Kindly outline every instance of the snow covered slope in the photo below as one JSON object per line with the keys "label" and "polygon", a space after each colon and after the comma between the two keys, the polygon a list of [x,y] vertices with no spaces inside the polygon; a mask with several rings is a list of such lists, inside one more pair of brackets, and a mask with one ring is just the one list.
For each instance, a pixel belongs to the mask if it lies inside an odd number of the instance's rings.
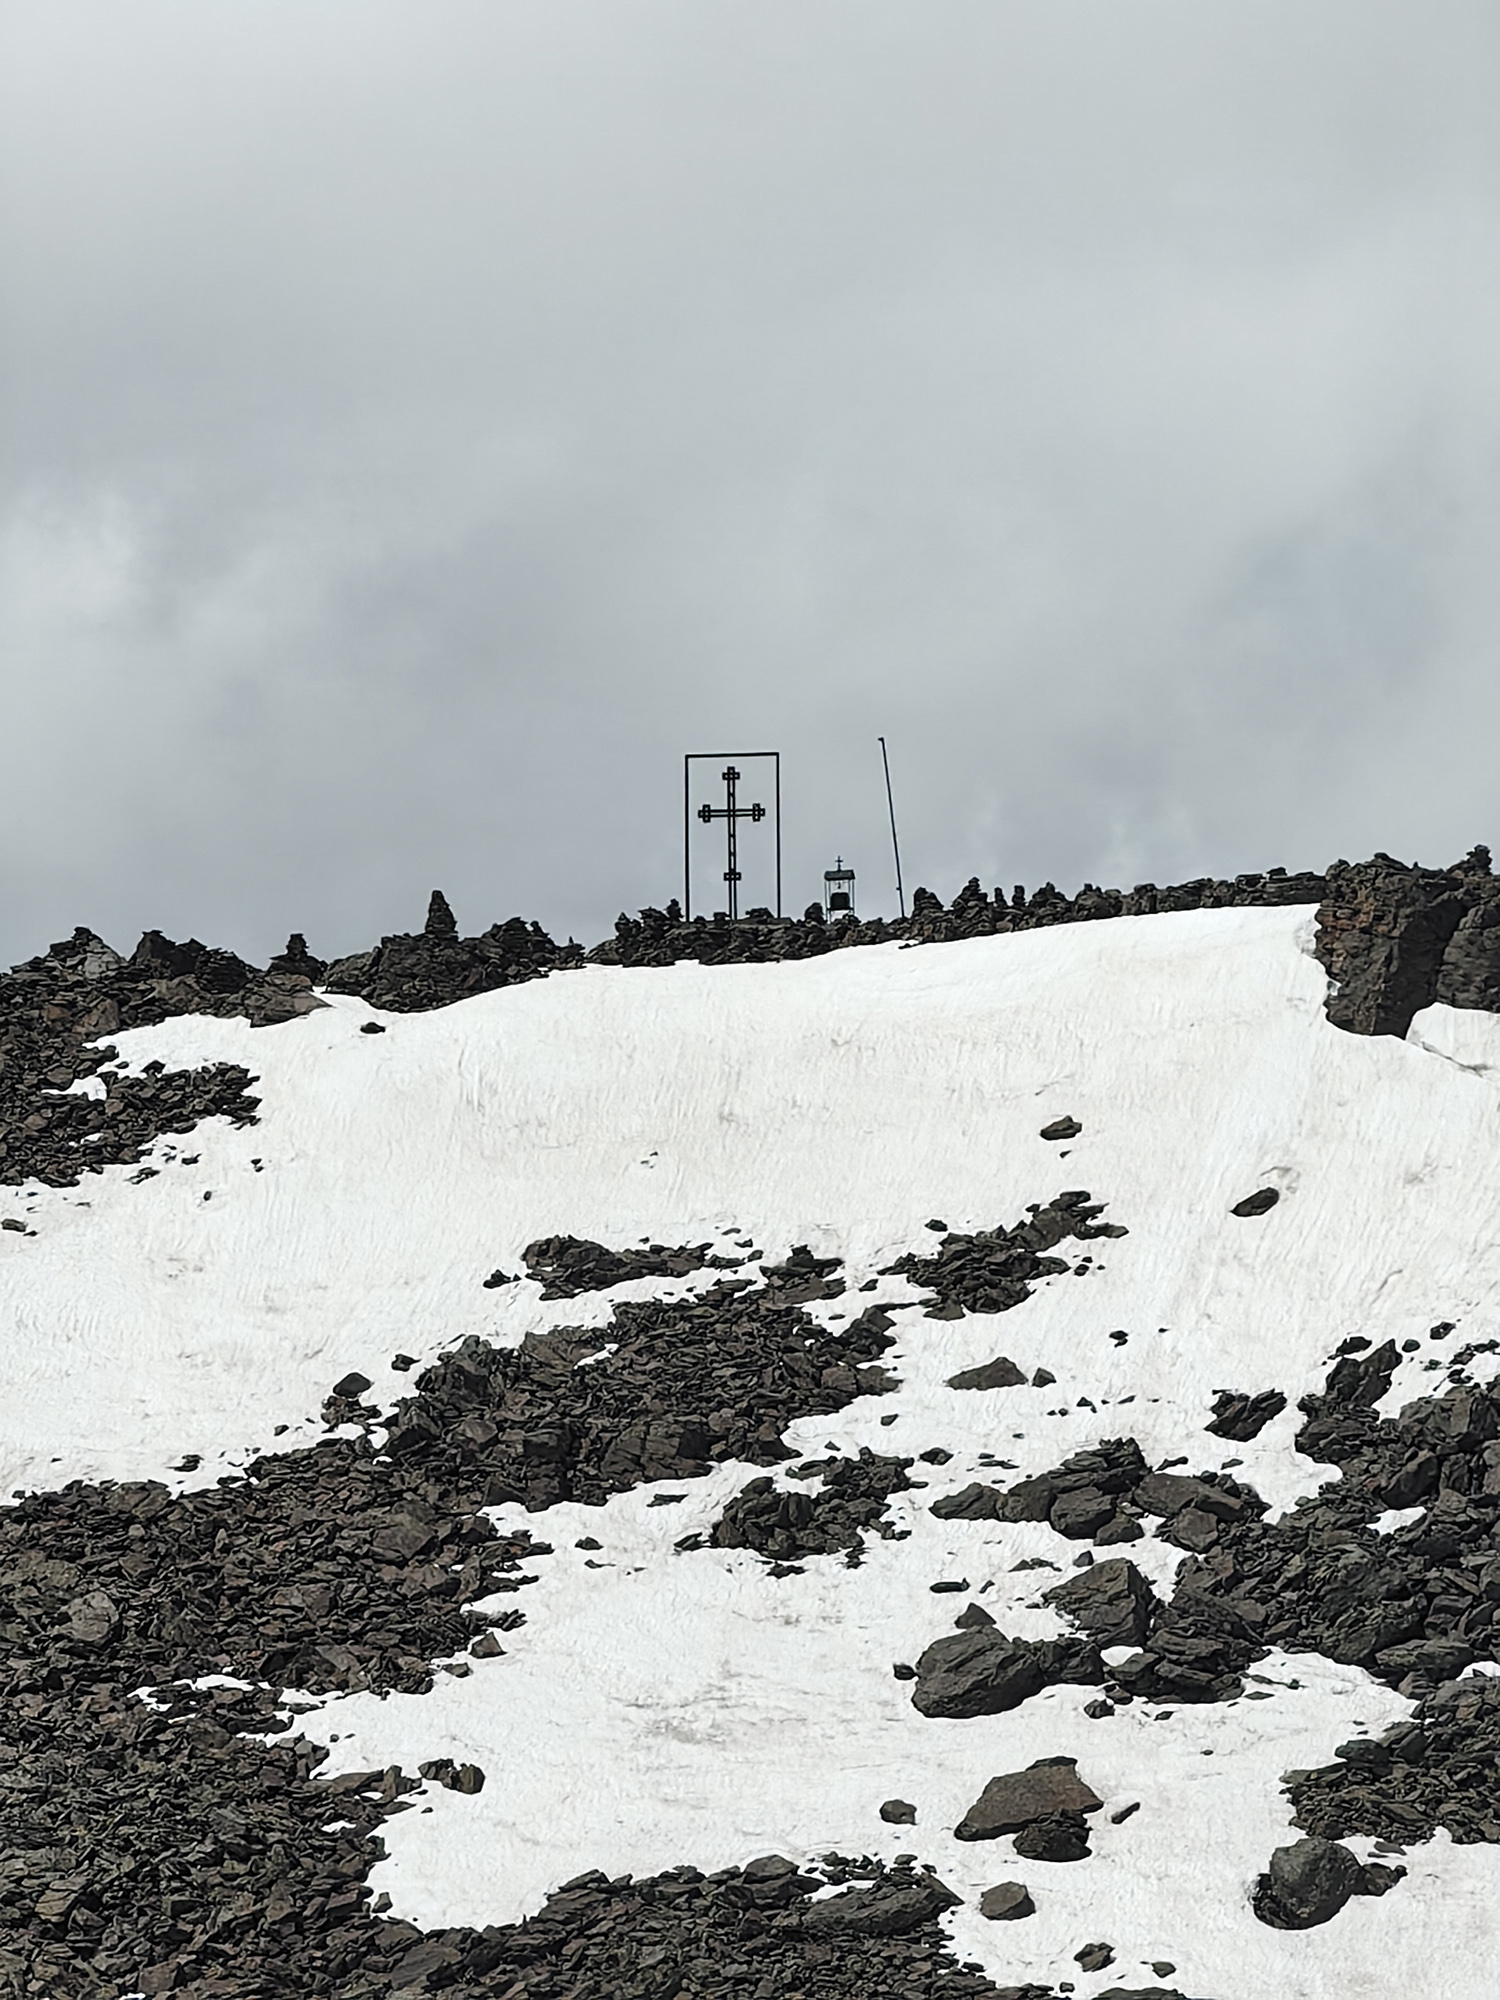
{"label": "snow covered slope", "polygon": [[[24,1189],[8,1207],[33,1233],[0,1234],[0,1466],[5,1491],[100,1477],[192,1484],[321,1433],[320,1404],[337,1378],[359,1369],[385,1409],[411,1390],[393,1356],[432,1359],[472,1332],[504,1345],[539,1327],[604,1323],[615,1298],[690,1294],[703,1279],[639,1279],[606,1296],[541,1303],[534,1283],[482,1288],[535,1238],[563,1232],[617,1246],[754,1240],[772,1261],[798,1243],[843,1260],[848,1295],[810,1310],[833,1325],[868,1280],[895,1318],[894,1389],[792,1426],[793,1449],[952,1454],[890,1508],[909,1538],[871,1541],[861,1569],[828,1556],[777,1579],[748,1550],[675,1551],[755,1470],[725,1463],[705,1479],[624,1493],[601,1508],[498,1509],[555,1542],[507,1652],[424,1696],[333,1698],[301,1726],[334,1745],[334,1771],[448,1756],[482,1765],[491,1782],[393,1822],[376,1884],[417,1924],[509,1922],[580,1870],[715,1869],[765,1851],[889,1855],[915,1849],[967,1900],[946,1922],[964,1955],[1012,1981],[1148,1984],[1151,1961],[1172,1960],[1181,1991],[1233,2000],[1425,1994],[1490,2000],[1500,1856],[1442,1837],[1407,1854],[1408,1880],[1311,1931],[1273,1931],[1251,1915],[1248,1888],[1290,1829],[1280,1772],[1323,1762],[1356,1720],[1374,1732],[1411,1707],[1358,1668],[1273,1654],[1257,1701],[1084,1719],[1089,1688],[1056,1686],[1007,1715],[926,1720],[890,1671],[950,1628],[958,1601],[929,1586],[964,1578],[1005,1630],[1026,1638],[1064,1631],[1025,1558],[1071,1567],[1078,1548],[1042,1524],[934,1519],[928,1506],[1004,1457],[1018,1479],[1105,1437],[1133,1435],[1150,1461],[1225,1466],[1280,1511],[1333,1475],[1294,1451],[1298,1396],[1319,1388],[1345,1336],[1412,1341],[1383,1409],[1432,1392],[1428,1327],[1454,1321],[1467,1341],[1500,1333],[1500,1021],[1431,1008],[1405,1043],[1345,1035],[1327,1025],[1306,909],[1146,916],[919,949],[880,946],[798,964],[570,972],[427,1014],[379,1016],[352,999],[274,1029],[193,1017],[114,1037],[127,1064],[241,1061],[260,1077],[261,1123],[239,1131],[214,1123],[158,1149],[151,1179],[116,1168],[72,1190]],[[1068,1188],[1088,1189],[1127,1230],[1003,1317],[927,1318],[916,1286],[880,1271],[948,1229],[991,1229]],[[989,1776],[1066,1753],[1106,1801],[1089,1864],[1031,1867],[1038,1914],[1024,1923],[986,1924],[974,1903],[1011,1860],[950,1833]],[[1205,1433],[1216,1390],[1271,1388],[1290,1404],[1250,1443]],[[945,1383],[1000,1352],[1055,1383],[975,1393]],[[1183,1552],[1150,1536],[1127,1553],[1164,1588]],[[1081,1974],[1072,1956],[1090,1938],[1113,1942],[1111,1971]],[[884,1825],[876,1807],[895,1794],[917,1803],[916,1826]],[[1262,1187],[1282,1196],[1269,1214],[1236,1217],[1232,1205]],[[1059,1145],[1038,1130],[1067,1114],[1083,1132]]]}

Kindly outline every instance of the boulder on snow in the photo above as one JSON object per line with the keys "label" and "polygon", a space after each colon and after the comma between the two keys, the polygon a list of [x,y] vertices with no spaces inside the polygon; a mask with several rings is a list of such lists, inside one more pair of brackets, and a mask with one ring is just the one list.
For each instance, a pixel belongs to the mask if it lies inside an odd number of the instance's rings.
{"label": "boulder on snow", "polygon": [[816,1935],[840,1936],[895,1937],[920,1927],[963,1900],[933,1875],[906,1879],[888,1878],[865,1887],[851,1889],[810,1906],[802,1919],[804,1929]]}
{"label": "boulder on snow", "polygon": [[1150,1628],[1154,1612],[1160,1608],[1148,1582],[1134,1564],[1122,1557],[1095,1564],[1047,1590],[1043,1599],[1065,1613],[1101,1647],[1142,1645]]}
{"label": "boulder on snow", "polygon": [[1355,1856],[1339,1843],[1316,1837],[1307,1837],[1273,1851],[1267,1873],[1261,1877],[1252,1900],[1256,1916],[1265,1924],[1282,1929],[1306,1929],[1329,1921],[1361,1887],[1362,1868]]}
{"label": "boulder on snow", "polygon": [[1010,1638],[991,1625],[952,1633],[929,1646],[918,1659],[912,1701],[920,1713],[933,1718],[961,1718],[1006,1712],[1056,1682],[1100,1685],[1105,1675],[1097,1648],[1087,1641],[1026,1641]]}
{"label": "boulder on snow", "polygon": [[1022,1771],[993,1777],[953,1831],[958,1839],[970,1841],[1000,1837],[1059,1814],[1079,1814],[1097,1811],[1104,1802],[1078,1777],[1075,1758],[1059,1757],[1038,1760]]}
{"label": "boulder on snow", "polygon": [[994,1885],[983,1892],[979,1902],[980,1915],[990,1921],[1007,1921],[1023,1919],[1035,1913],[1035,1903],[1026,1885],[1019,1882],[1009,1881]]}
{"label": "boulder on snow", "polygon": [[991,1390],[1025,1385],[1028,1377],[1008,1357],[1000,1356],[987,1363],[962,1371],[947,1379],[947,1386],[956,1390]]}
{"label": "boulder on snow", "polygon": [[1230,1211],[1232,1215],[1243,1218],[1256,1217],[1266,1213],[1280,1201],[1280,1192],[1273,1187],[1263,1187],[1233,1205]]}

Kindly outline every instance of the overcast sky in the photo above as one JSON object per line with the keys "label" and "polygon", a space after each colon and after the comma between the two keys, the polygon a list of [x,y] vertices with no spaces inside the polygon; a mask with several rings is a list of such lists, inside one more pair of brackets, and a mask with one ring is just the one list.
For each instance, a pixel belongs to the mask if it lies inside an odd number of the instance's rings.
{"label": "overcast sky", "polygon": [[85,922],[128,947],[145,924],[267,955],[295,927],[326,955],[417,925],[440,883],[467,931],[518,912],[588,940],[680,885],[682,753],[768,746],[783,751],[788,907],[800,910],[842,851],[871,913],[895,909],[877,736],[889,739],[908,885],[1165,880],[1389,850],[1436,864],[1499,832],[1500,686],[1500,16],[1491,0],[904,0],[4,0],[0,7],[0,231],[6,435],[0,472],[0,672],[3,676],[0,957],[15,960]]}

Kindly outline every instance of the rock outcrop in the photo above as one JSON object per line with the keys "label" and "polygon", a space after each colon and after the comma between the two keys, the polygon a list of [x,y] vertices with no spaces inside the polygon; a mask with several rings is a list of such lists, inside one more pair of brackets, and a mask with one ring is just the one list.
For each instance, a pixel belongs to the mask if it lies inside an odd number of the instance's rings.
{"label": "rock outcrop", "polygon": [[1489,849],[1480,846],[1450,869],[1430,869],[1404,864],[1381,852],[1363,864],[1334,863],[1327,873],[1327,893],[1318,911],[1317,954],[1333,982],[1326,1006],[1330,1021],[1352,1033],[1405,1036],[1416,1013],[1437,1001],[1455,1007],[1500,1011],[1500,883],[1491,873]]}

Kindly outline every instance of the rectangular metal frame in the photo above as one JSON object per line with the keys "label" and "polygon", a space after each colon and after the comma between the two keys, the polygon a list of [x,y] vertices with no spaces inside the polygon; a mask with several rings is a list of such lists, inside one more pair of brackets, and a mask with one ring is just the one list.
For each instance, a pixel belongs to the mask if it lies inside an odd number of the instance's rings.
{"label": "rectangular metal frame", "polygon": [[723,761],[738,762],[769,759],[774,763],[774,790],[776,914],[779,919],[782,914],[782,861],[780,752],[685,753],[683,788],[684,832],[684,882],[683,905],[685,921],[691,919],[691,835],[690,767],[693,761]]}

